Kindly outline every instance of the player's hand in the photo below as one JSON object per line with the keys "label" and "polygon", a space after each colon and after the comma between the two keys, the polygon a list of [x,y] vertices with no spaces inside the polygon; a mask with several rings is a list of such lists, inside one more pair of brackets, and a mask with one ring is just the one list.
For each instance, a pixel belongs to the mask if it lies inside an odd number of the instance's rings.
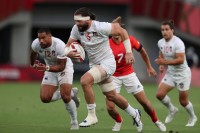
{"label": "player's hand", "polygon": [[46,71],[46,65],[42,63],[39,63],[36,68],[38,71]]}
{"label": "player's hand", "polygon": [[38,64],[39,66],[40,61],[39,60],[35,60],[33,65],[30,66],[33,68],[37,68]]}
{"label": "player's hand", "polygon": [[152,77],[157,77],[157,74],[153,67],[149,67],[151,68],[147,69],[148,74],[149,78],[152,74],[154,76]]}
{"label": "player's hand", "polygon": [[162,73],[163,73],[165,69],[164,65],[160,65],[159,68],[159,72]]}
{"label": "player's hand", "polygon": [[158,57],[159,58],[155,59],[155,63],[159,65],[165,65],[166,64],[166,60],[164,58]]}
{"label": "player's hand", "polygon": [[74,49],[72,50],[66,55],[70,58],[76,59],[80,58],[80,53],[76,51],[78,50]]}
{"label": "player's hand", "polygon": [[135,62],[135,60],[132,52],[130,53],[126,53],[125,55],[125,59],[127,64],[134,64]]}

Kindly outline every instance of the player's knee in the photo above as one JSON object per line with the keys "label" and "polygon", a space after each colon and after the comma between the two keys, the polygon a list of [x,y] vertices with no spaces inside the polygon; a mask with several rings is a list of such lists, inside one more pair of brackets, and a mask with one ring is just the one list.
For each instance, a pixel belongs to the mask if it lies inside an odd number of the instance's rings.
{"label": "player's knee", "polygon": [[51,102],[51,97],[46,96],[42,96],[41,94],[40,98],[43,103],[47,103]]}
{"label": "player's knee", "polygon": [[187,102],[189,101],[185,99],[181,99],[179,100],[180,104],[184,107],[187,106],[189,102]]}
{"label": "player's knee", "polygon": [[83,75],[80,80],[81,85],[84,86],[92,85],[93,83],[91,79],[92,78],[87,77],[87,75]]}
{"label": "player's knee", "polygon": [[63,101],[66,103],[70,102],[71,98],[71,96],[64,95],[64,96],[61,95]]}
{"label": "player's knee", "polygon": [[159,100],[161,100],[165,97],[161,94],[163,93],[158,92],[156,94],[156,98]]}
{"label": "player's knee", "polygon": [[110,101],[115,101],[116,95],[118,94],[114,93],[113,92],[112,90],[111,92],[103,93],[105,94],[107,99]]}

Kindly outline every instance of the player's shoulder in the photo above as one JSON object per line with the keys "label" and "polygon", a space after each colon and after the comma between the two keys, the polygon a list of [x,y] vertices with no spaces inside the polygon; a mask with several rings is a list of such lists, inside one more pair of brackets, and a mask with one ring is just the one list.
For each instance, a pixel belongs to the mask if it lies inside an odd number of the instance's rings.
{"label": "player's shoulder", "polygon": [[52,41],[57,44],[60,45],[65,45],[65,43],[60,39],[56,37],[52,36]]}
{"label": "player's shoulder", "polygon": [[92,26],[97,28],[98,29],[100,27],[110,26],[112,24],[108,22],[92,21]]}
{"label": "player's shoulder", "polygon": [[183,43],[183,42],[179,37],[174,35],[173,38],[173,40],[174,42]]}
{"label": "player's shoulder", "polygon": [[33,47],[34,45],[34,47],[38,45],[39,47],[40,42],[39,44],[39,39],[37,38],[33,40],[32,45]]}
{"label": "player's shoulder", "polygon": [[166,44],[165,43],[165,39],[163,38],[158,40],[158,45]]}

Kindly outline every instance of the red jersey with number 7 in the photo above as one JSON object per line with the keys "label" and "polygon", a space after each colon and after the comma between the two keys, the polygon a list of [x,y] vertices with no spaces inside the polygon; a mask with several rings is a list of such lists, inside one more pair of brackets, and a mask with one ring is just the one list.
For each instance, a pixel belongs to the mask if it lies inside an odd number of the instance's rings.
{"label": "red jersey with number 7", "polygon": [[[122,76],[127,75],[134,72],[134,70],[132,64],[126,64],[125,56],[126,52],[123,42],[119,43],[120,44],[115,43],[113,39],[111,37],[109,40],[111,49],[112,49],[116,62],[116,70],[114,74],[112,75],[118,77],[118,76]],[[129,37],[131,44],[132,50],[135,49],[138,51],[140,51],[142,49],[142,45],[132,36],[129,36]]]}

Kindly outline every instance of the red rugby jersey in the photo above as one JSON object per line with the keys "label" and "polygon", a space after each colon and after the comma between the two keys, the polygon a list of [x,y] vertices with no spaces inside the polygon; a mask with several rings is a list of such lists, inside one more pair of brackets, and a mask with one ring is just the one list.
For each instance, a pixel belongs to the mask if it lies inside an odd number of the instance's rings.
{"label": "red rugby jersey", "polygon": [[[127,75],[133,72],[134,72],[134,70],[132,66],[132,64],[126,64],[125,57],[125,55],[126,51],[122,41],[120,44],[116,44],[112,38],[109,39],[111,50],[112,48],[113,53],[115,57],[116,63],[116,70],[114,74],[112,75],[115,76],[122,76]],[[133,36],[129,36],[129,37],[131,44],[132,49],[137,49],[135,50],[140,51],[142,47],[142,46]]]}

